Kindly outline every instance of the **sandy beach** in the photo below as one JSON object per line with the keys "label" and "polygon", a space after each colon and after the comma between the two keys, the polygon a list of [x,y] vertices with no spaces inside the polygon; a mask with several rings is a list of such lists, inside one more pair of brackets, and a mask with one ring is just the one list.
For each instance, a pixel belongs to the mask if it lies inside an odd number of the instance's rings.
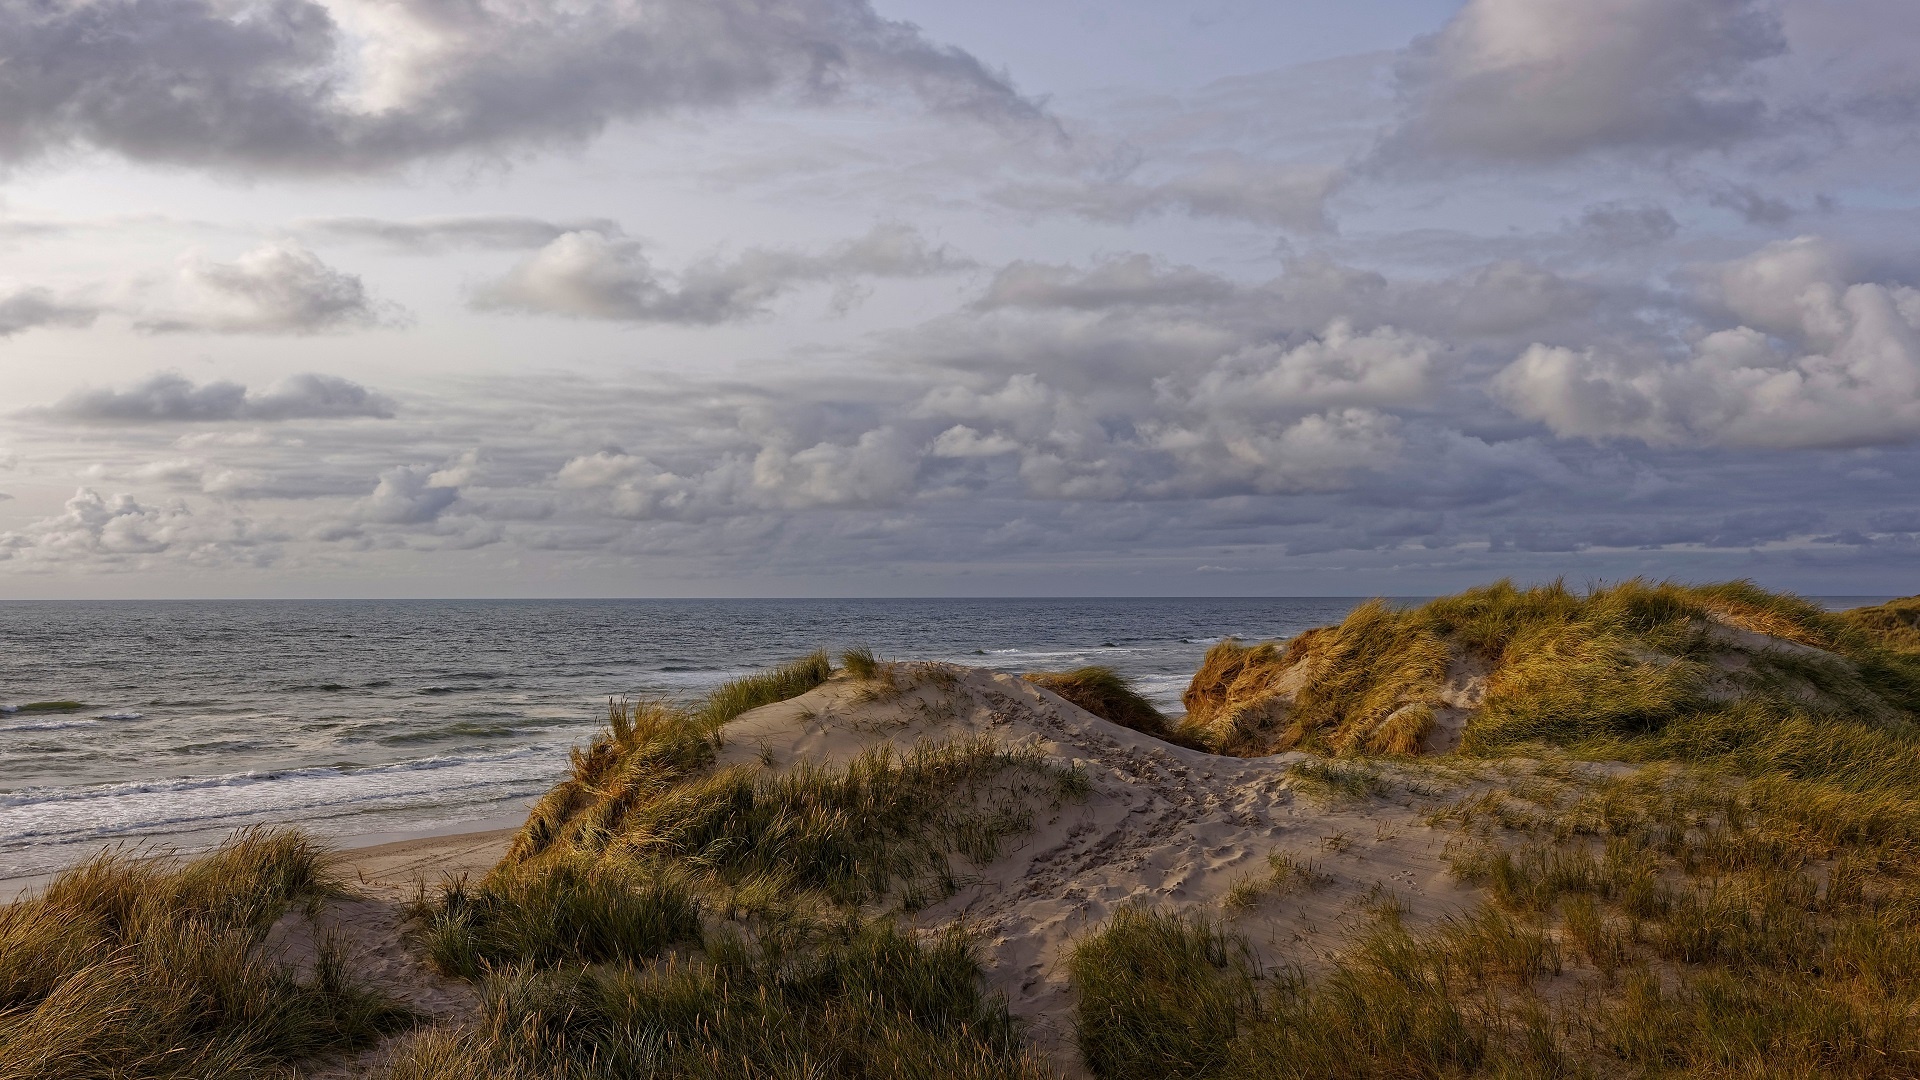
{"label": "sandy beach", "polygon": [[[445,876],[482,875],[503,855],[517,826],[504,824],[498,819],[488,819],[458,831],[435,830],[411,835],[376,834],[370,837],[349,837],[337,844],[346,877],[359,883],[372,894],[391,895],[410,893],[418,882],[434,883]],[[0,880],[0,905],[46,886],[58,874],[49,873]]]}

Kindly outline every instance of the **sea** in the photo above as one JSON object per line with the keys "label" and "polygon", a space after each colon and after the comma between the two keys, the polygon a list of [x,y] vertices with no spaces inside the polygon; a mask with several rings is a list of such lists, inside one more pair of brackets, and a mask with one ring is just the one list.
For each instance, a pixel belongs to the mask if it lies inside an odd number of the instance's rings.
{"label": "sea", "polygon": [[[40,876],[110,846],[203,850],[237,827],[292,822],[343,846],[413,835],[515,824],[532,801],[564,775],[570,751],[603,726],[609,701],[652,698],[691,699],[717,684],[810,652],[864,645],[886,658],[951,661],[1018,673],[1104,663],[1135,679],[1144,694],[1171,712],[1207,647],[1223,638],[1278,639],[1341,619],[1357,602],[1351,598],[1011,599],[400,601],[0,601],[0,880]],[[79,702],[68,712],[21,708],[49,700]]]}

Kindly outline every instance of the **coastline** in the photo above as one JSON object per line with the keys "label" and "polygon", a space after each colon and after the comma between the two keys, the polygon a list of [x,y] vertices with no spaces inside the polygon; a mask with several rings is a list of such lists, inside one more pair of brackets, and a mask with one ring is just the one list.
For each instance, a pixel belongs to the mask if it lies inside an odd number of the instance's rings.
{"label": "coastline", "polygon": [[[444,877],[484,875],[503,855],[524,818],[524,813],[463,821],[418,831],[373,833],[322,840],[339,854],[345,876],[375,891],[411,890],[417,880],[431,884]],[[63,870],[10,878],[0,878],[0,905],[8,904],[52,882]],[[164,858],[174,853],[161,851],[151,857]]]}

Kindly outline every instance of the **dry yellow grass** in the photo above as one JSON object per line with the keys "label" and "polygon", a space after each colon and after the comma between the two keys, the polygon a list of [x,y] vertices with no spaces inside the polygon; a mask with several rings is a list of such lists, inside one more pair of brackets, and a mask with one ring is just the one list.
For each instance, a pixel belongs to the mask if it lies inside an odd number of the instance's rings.
{"label": "dry yellow grass", "polygon": [[300,979],[261,948],[268,929],[291,905],[316,902],[339,888],[323,851],[294,830],[248,830],[209,854],[181,865],[115,851],[102,855],[61,874],[43,893],[0,908],[0,1080],[173,1080],[237,1080],[267,1075],[301,1059],[351,1048],[408,1021],[409,1014],[355,981],[329,949],[310,978]]}
{"label": "dry yellow grass", "polygon": [[1338,626],[1310,630],[1283,644],[1223,642],[1211,649],[1183,699],[1189,711],[1184,726],[1219,752],[1252,755],[1299,748],[1334,754],[1406,754],[1428,749],[1436,718],[1449,709],[1468,752],[1495,753],[1535,741],[1566,745],[1698,732],[1703,724],[1734,724],[1741,710],[1785,723],[1798,715],[1896,723],[1920,706],[1920,663],[1906,649],[1920,638],[1914,610],[1892,606],[1835,616],[1800,598],[1768,592],[1746,582],[1696,586],[1635,580],[1578,593],[1559,583],[1523,590],[1506,581],[1403,610],[1377,600],[1361,605]]}

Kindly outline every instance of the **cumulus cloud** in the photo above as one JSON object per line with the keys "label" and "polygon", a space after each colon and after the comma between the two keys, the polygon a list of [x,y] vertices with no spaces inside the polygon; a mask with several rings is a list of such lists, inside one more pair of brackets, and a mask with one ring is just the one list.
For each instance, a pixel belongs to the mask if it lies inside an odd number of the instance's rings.
{"label": "cumulus cloud", "polygon": [[309,219],[298,224],[301,229],[332,236],[375,241],[403,251],[425,254],[467,249],[523,250],[543,247],[569,233],[586,232],[613,235],[620,231],[617,223],[607,219],[560,221],[513,215],[476,215],[402,221],[368,217],[344,217]]}
{"label": "cumulus cloud", "polygon": [[1627,349],[1598,345],[1576,348],[1535,344],[1498,375],[1494,390],[1518,415],[1541,422],[1557,435],[1587,439],[1630,438],[1657,445],[1700,443],[1773,448],[1846,447],[1906,442],[1920,437],[1920,290],[1900,285],[1851,282],[1838,251],[1814,237],[1772,244],[1749,257],[1712,268],[1702,276],[1705,298],[1740,324],[1702,334],[1677,357],[1655,346]]}
{"label": "cumulus cloud", "polygon": [[[815,254],[779,249],[751,249],[730,260],[715,258],[697,263],[675,278],[663,274],[648,259],[640,243],[622,235],[576,230],[559,236],[501,278],[476,290],[473,305],[482,310],[544,314],[617,321],[706,325],[743,320],[761,314],[775,297],[802,285],[825,282],[846,288],[867,277],[916,277],[955,271],[971,264],[943,248],[930,245],[916,229],[899,225],[883,225],[861,238]],[[838,302],[851,301],[844,291]]]}
{"label": "cumulus cloud", "polygon": [[274,560],[277,535],[245,517],[208,518],[196,516],[188,506],[177,500],[157,505],[143,503],[127,493],[104,497],[92,488],[82,487],[65,503],[61,513],[32,522],[22,529],[0,532],[0,561],[22,570],[71,570],[81,566],[101,570],[136,569],[164,556],[210,567],[242,563],[262,565]]}
{"label": "cumulus cloud", "polygon": [[53,0],[0,7],[0,64],[10,75],[0,87],[0,160],[20,162],[69,147],[93,147],[145,161],[237,168],[329,172],[382,168],[431,155],[584,139],[613,121],[725,106],[774,95],[821,101],[873,86],[907,90],[933,110],[1017,123],[1036,123],[1040,110],[972,56],[928,41],[912,25],[882,18],[863,0],[668,0],[663,4],[607,0],[562,8],[487,0],[456,4],[417,0],[375,4],[348,0]]}
{"label": "cumulus cloud", "polygon": [[699,469],[674,472],[642,457],[611,449],[571,459],[556,473],[555,486],[576,491],[604,490],[607,509],[616,516],[637,519],[703,520],[767,511],[882,506],[895,504],[910,493],[919,457],[900,432],[888,427],[864,432],[847,443],[824,441],[801,447],[779,437],[750,454],[729,453]]}
{"label": "cumulus cloud", "polygon": [[179,265],[180,306],[174,311],[142,317],[135,326],[151,333],[194,332],[258,334],[309,334],[387,324],[399,320],[399,311],[372,298],[359,277],[327,266],[315,254],[296,244],[284,241],[266,244],[226,264],[192,255]]}
{"label": "cumulus cloud", "polygon": [[245,385],[224,380],[198,384],[177,373],[160,373],[124,389],[94,388],[75,391],[46,410],[46,414],[64,419],[92,422],[278,421],[299,419],[388,418],[395,412],[392,401],[360,384],[336,376],[308,373],[291,376],[260,391],[250,391]]}
{"label": "cumulus cloud", "polygon": [[1786,49],[1776,9],[1762,0],[1469,0],[1439,33],[1414,46],[1399,73],[1408,114],[1386,141],[1389,154],[1438,156],[1501,162],[1548,163],[1610,148],[1699,150],[1754,135],[1769,122],[1769,110],[1755,83],[1754,66]]}
{"label": "cumulus cloud", "polygon": [[0,337],[5,337],[28,330],[43,327],[85,327],[91,325],[102,312],[101,308],[89,303],[63,299],[47,289],[27,287],[0,294]]}
{"label": "cumulus cloud", "polygon": [[1429,392],[1434,353],[1442,347],[1435,341],[1388,326],[1361,334],[1345,321],[1336,321],[1314,339],[1289,349],[1270,345],[1256,346],[1220,359],[1189,389],[1180,388],[1170,380],[1161,382],[1161,392],[1181,399],[1188,406],[1218,414],[1268,410],[1308,410],[1338,405],[1403,406],[1419,403]]}
{"label": "cumulus cloud", "polygon": [[434,522],[460,498],[459,484],[447,481],[458,478],[441,476],[442,470],[429,466],[416,465],[396,467],[382,472],[372,493],[354,505],[357,519],[370,523],[393,525],[416,525]]}

